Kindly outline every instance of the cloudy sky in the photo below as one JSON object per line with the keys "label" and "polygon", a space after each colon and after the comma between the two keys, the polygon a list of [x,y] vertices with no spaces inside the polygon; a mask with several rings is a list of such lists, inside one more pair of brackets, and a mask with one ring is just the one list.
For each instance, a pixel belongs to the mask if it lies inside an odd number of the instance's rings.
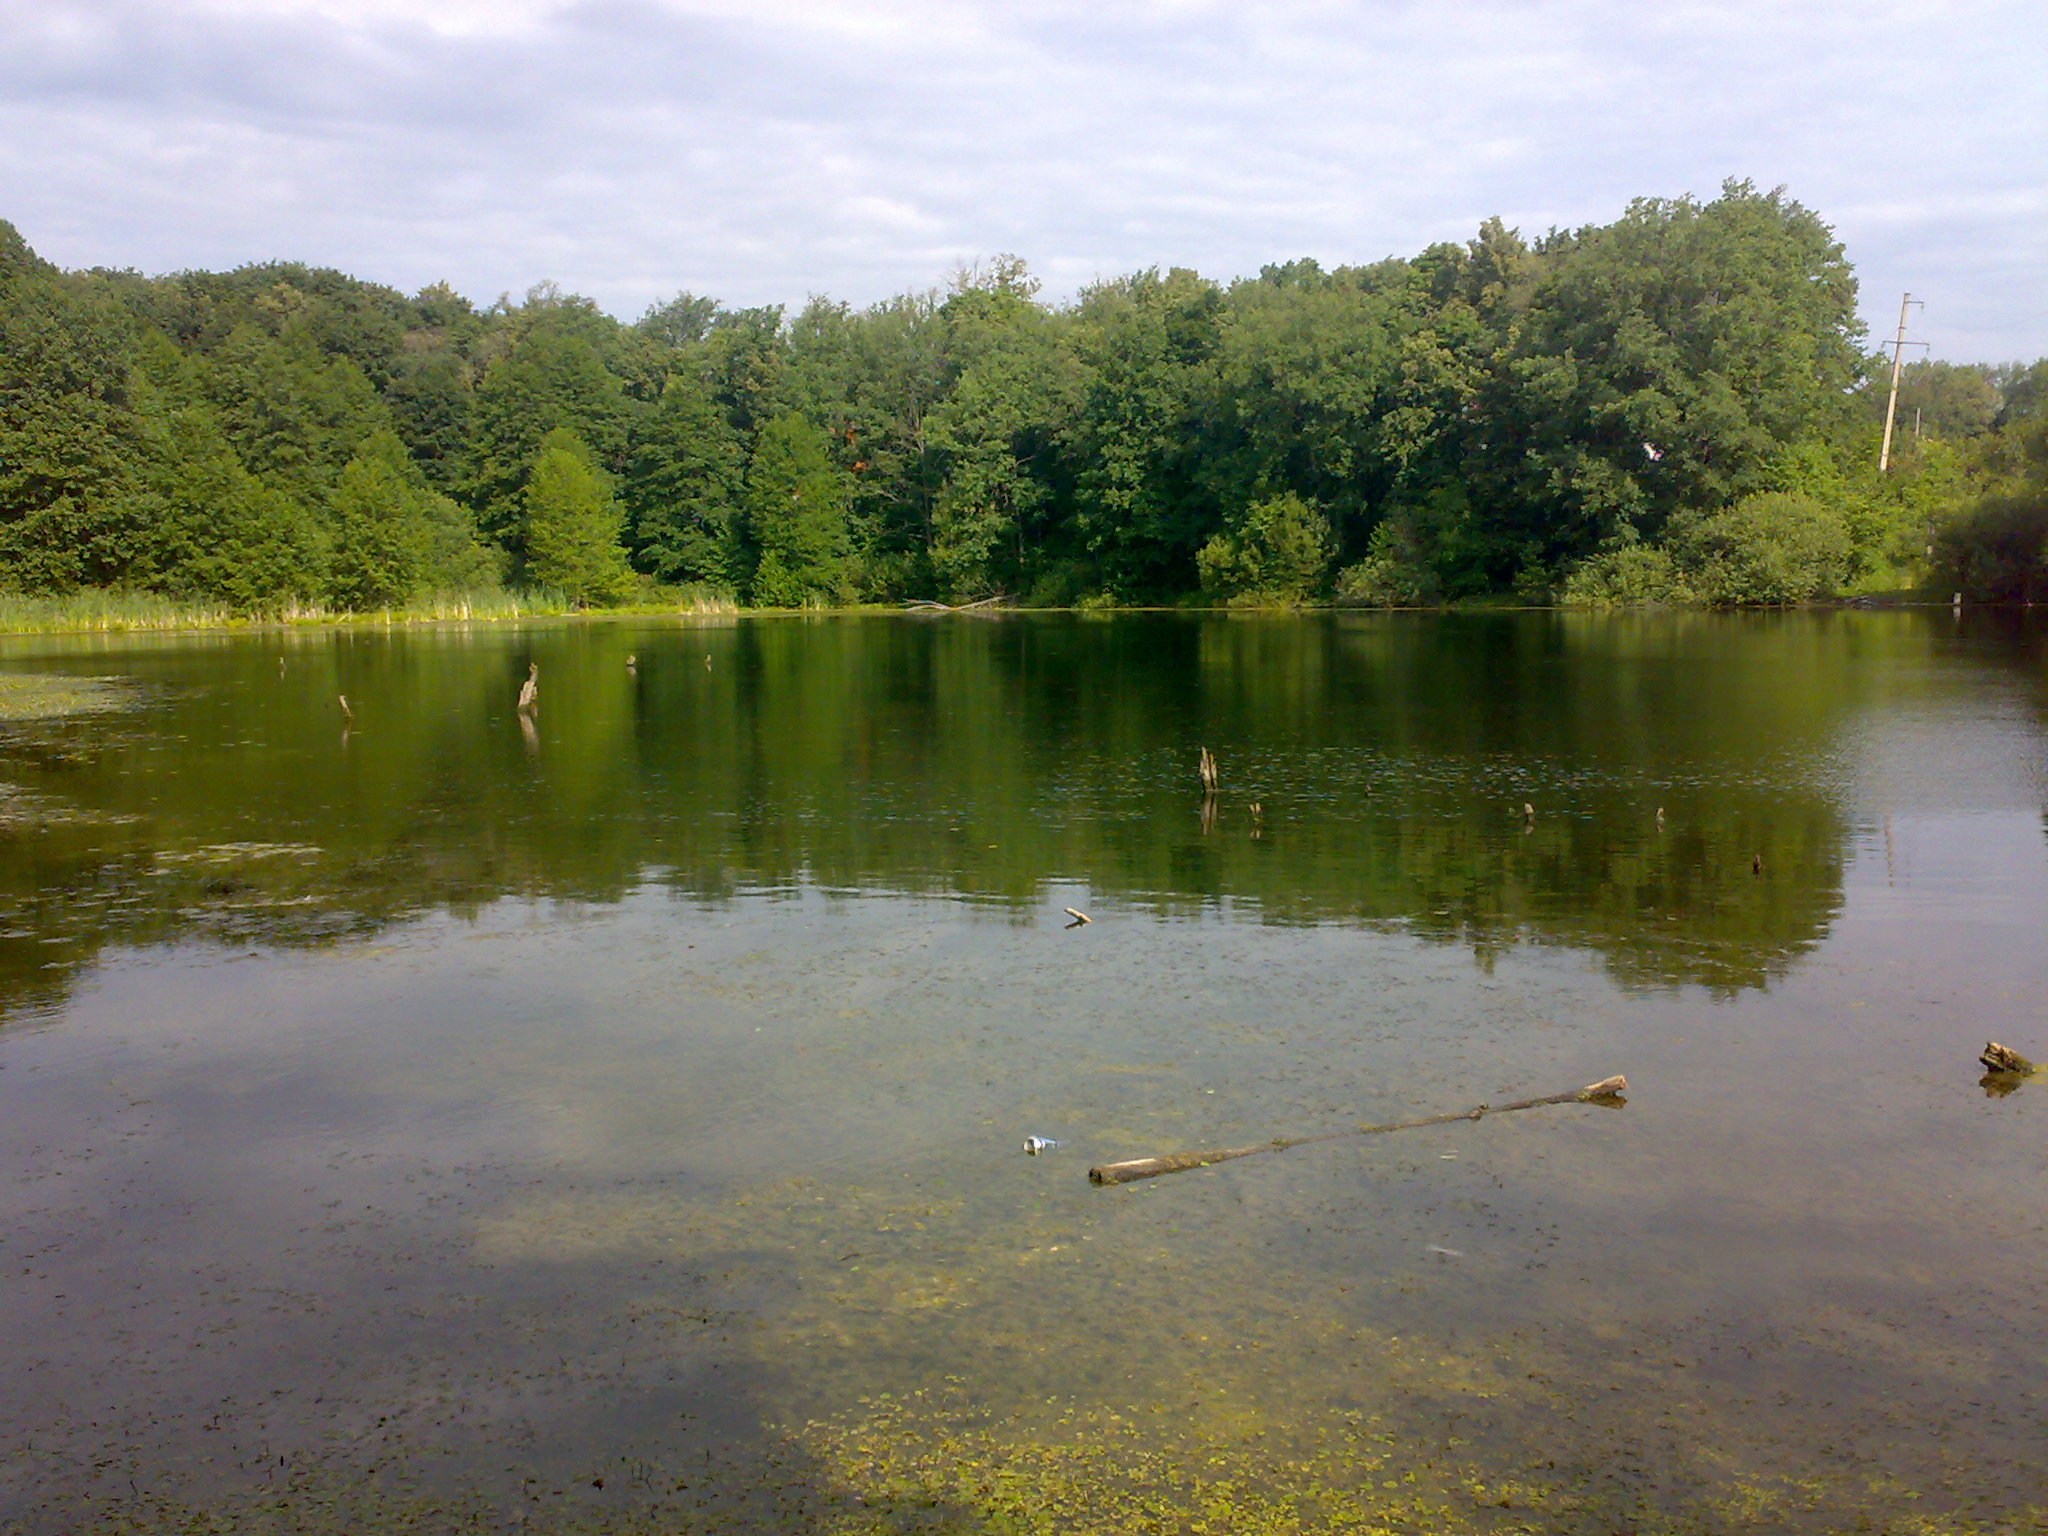
{"label": "cloudy sky", "polygon": [[1467,236],[1495,212],[1526,232],[1615,218],[1633,196],[1711,195],[1728,176],[1782,186],[1833,224],[1859,270],[1872,328],[1890,333],[1902,289],[1927,300],[1915,329],[1944,357],[1991,360],[2048,354],[2048,5],[2039,0],[1727,0],[1279,0],[1004,0],[0,0],[0,210],[52,261],[162,271],[291,256],[412,289],[441,278],[483,301],[549,277],[627,317],[683,288],[739,303],[798,302],[815,291],[860,303],[940,282],[959,262],[1006,251],[1025,256],[1053,295],[1155,263],[1229,277],[1299,255],[1358,262]]}

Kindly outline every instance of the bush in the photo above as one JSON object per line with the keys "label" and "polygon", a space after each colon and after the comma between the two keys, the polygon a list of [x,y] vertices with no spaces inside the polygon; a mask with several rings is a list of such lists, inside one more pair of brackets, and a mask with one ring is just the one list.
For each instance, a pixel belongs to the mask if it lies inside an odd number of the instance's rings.
{"label": "bush", "polygon": [[1197,553],[1197,565],[1203,590],[1236,603],[1299,603],[1312,600],[1321,590],[1332,556],[1334,542],[1326,519],[1310,504],[1292,492],[1249,505]]}
{"label": "bush", "polygon": [[1698,600],[1721,605],[1767,605],[1797,603],[1840,589],[1853,569],[1853,546],[1842,512],[1805,495],[1766,491],[1712,513],[1686,512],[1672,517],[1663,540]]}
{"label": "bush", "polygon": [[1670,551],[1662,546],[1636,543],[1610,550],[1582,562],[1564,581],[1559,597],[1564,606],[1604,608],[1689,601],[1693,594]]}
{"label": "bush", "polygon": [[1442,591],[1433,560],[1431,544],[1410,519],[1392,515],[1375,528],[1368,542],[1366,558],[1340,571],[1336,585],[1336,600],[1344,605],[1390,607],[1435,605],[1442,600]]}
{"label": "bush", "polygon": [[1974,505],[1937,535],[1936,564],[1953,590],[1959,590],[1980,601],[2009,602],[2048,601],[2048,493],[2037,491],[2027,494],[1991,497]]}

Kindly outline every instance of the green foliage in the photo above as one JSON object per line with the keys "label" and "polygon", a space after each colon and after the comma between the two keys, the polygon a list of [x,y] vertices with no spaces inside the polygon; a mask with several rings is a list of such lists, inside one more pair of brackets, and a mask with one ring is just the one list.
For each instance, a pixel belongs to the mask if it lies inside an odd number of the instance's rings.
{"label": "green foliage", "polygon": [[333,541],[327,569],[327,594],[336,605],[355,611],[400,606],[425,593],[491,586],[501,573],[495,560],[476,542],[468,512],[450,499],[431,490],[395,434],[387,431],[372,438],[344,469],[332,499]]}
{"label": "green foliage", "polygon": [[1087,381],[1063,445],[1076,462],[1073,522],[1083,548],[1097,562],[1113,594],[1127,598],[1170,594],[1195,584],[1195,553],[1216,529],[1214,503],[1197,480],[1202,428],[1216,393],[1214,367],[1224,295],[1215,284],[1184,268],[1160,275],[1156,269],[1084,292],[1074,322],[1074,344]]}
{"label": "green foliage", "polygon": [[260,611],[313,597],[322,583],[326,552],[322,531],[313,516],[289,495],[264,484],[243,465],[207,407],[166,403],[155,413],[136,495],[147,541],[134,573],[138,583],[173,596],[221,601],[239,611]]}
{"label": "green foliage", "polygon": [[[1994,427],[2004,405],[1992,368],[1923,358],[1909,363],[1901,370],[1895,427],[1899,442],[1931,436],[1954,440],[1976,437]],[[1881,416],[1888,393],[1888,380],[1884,390],[1871,389],[1865,397]]]}
{"label": "green foliage", "polygon": [[2026,365],[2016,363],[2003,365],[1990,370],[2000,395],[2000,408],[1997,425],[2003,427],[2041,417],[2048,409],[2048,357]]}
{"label": "green foliage", "polygon": [[2036,603],[2048,599],[2048,415],[2022,415],[1999,431],[1987,460],[1994,488],[1940,528],[1932,555],[1945,589],[1961,591],[1980,601]]}
{"label": "green foliage", "polygon": [[[641,579],[786,603],[1021,593],[1040,603],[1311,599],[1336,567],[1339,601],[1380,605],[1544,600],[1561,585],[1586,602],[1895,590],[1928,582],[1940,530],[1984,498],[2023,495],[2033,476],[2048,364],[1909,367],[1891,470],[1874,471],[1888,368],[1873,374],[1859,348],[1852,275],[1827,225],[1783,194],[1732,181],[1712,201],[1643,199],[1617,221],[1527,241],[1494,219],[1468,241],[1357,267],[1290,261],[1226,286],[1181,269],[1099,282],[1066,307],[1043,304],[1024,262],[1009,256],[864,309],[816,298],[794,317],[681,293],[627,326],[548,284],[481,311],[441,283],[410,296],[327,269],[272,262],[218,274],[58,273],[0,224],[0,584],[21,592],[121,587],[261,604],[323,596],[356,604],[475,584],[567,556],[530,547],[528,480],[551,432],[572,433],[624,506],[624,541]],[[1828,508],[1848,540],[1845,563],[1830,525],[1738,508],[1768,492]],[[246,571],[228,571],[202,504],[215,493]],[[626,590],[607,555],[577,587],[583,602]]]}
{"label": "green foliage", "polygon": [[1839,510],[1811,498],[1783,492],[1764,492],[1712,513],[1684,512],[1672,520],[1666,540],[1687,587],[1701,600],[1718,605],[1770,605],[1796,603],[1838,591],[1851,573],[1852,549],[1848,527]]}
{"label": "green foliage", "polygon": [[1336,600],[1343,605],[1389,607],[1434,605],[1443,599],[1431,558],[1431,551],[1423,531],[1411,517],[1394,516],[1381,523],[1372,533],[1363,559],[1339,572],[1336,583]]}
{"label": "green foliage", "polygon": [[850,587],[850,488],[847,476],[832,464],[823,432],[803,417],[792,413],[773,418],[763,429],[749,469],[745,495],[746,529],[754,560],[750,584],[751,600],[758,604],[789,607],[846,600]]}
{"label": "green foliage", "polygon": [[2048,601],[2048,492],[2037,490],[2030,494],[1992,496],[1983,499],[1941,530],[1936,543],[1936,566],[1951,588],[1982,602],[2029,603]]}
{"label": "green foliage", "polygon": [[1299,604],[1320,596],[1332,557],[1333,541],[1327,522],[1319,511],[1292,492],[1252,504],[1230,519],[1228,526],[1204,545],[1197,558],[1203,589],[1239,604]]}
{"label": "green foliage", "polygon": [[234,329],[199,375],[221,429],[247,468],[304,506],[323,507],[355,449],[372,434],[390,427],[390,417],[366,375],[347,357],[325,357],[305,336],[272,337],[250,322]]}
{"label": "green foliage", "polygon": [[580,606],[623,597],[633,583],[620,540],[623,516],[609,476],[594,462],[588,446],[568,428],[557,428],[544,437],[531,465],[523,495],[527,573],[533,582],[559,590]]}
{"label": "green foliage", "polygon": [[510,316],[511,345],[486,366],[472,406],[468,451],[470,490],[482,530],[516,556],[527,556],[523,494],[527,479],[549,434],[562,429],[575,434],[599,466],[617,468],[624,451],[631,408],[621,379],[607,367],[605,344],[610,323],[587,301],[564,297],[545,287],[530,294],[525,305]]}
{"label": "green foliage", "polygon": [[629,513],[634,560],[638,568],[668,582],[702,582],[729,588],[737,586],[740,560],[738,517],[744,477],[744,457],[739,436],[709,389],[699,378],[670,374],[654,409],[639,420],[632,433],[623,485]]}
{"label": "green foliage", "polygon": [[131,328],[123,314],[78,280],[64,278],[35,259],[10,225],[0,224],[0,586],[20,592],[59,592],[121,580],[125,576],[133,526],[133,470],[144,427],[134,402]]}
{"label": "green foliage", "polygon": [[1762,195],[1746,182],[1729,182],[1713,203],[1640,199],[1617,224],[1555,236],[1537,252],[1545,270],[1483,403],[1496,426],[1474,468],[1478,482],[1503,506],[1500,530],[1509,545],[1524,541],[1551,564],[1583,558],[1631,532],[1652,538],[1677,511],[1717,508],[1763,487],[1777,453],[1838,414],[1861,366],[1854,277],[1828,226],[1780,191]]}
{"label": "green foliage", "polygon": [[944,308],[950,351],[961,367],[950,395],[927,417],[928,442],[941,463],[941,485],[933,510],[931,561],[941,588],[953,597],[978,596],[1005,585],[1021,585],[1057,535],[1050,516],[1056,499],[1052,481],[1056,437],[1075,407],[1079,378],[1070,356],[1061,349],[1052,318],[1029,301],[1030,282],[1020,262],[1001,263],[976,286],[965,281]]}
{"label": "green foliage", "polygon": [[1670,550],[1660,545],[1629,543],[1588,558],[1569,574],[1562,587],[1559,600],[1567,607],[1610,608],[1693,601],[1695,595]]}

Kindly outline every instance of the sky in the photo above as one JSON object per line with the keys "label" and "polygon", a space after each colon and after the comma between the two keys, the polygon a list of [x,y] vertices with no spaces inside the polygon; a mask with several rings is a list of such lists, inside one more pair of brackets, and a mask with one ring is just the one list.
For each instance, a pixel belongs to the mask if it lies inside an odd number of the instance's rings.
{"label": "sky", "polygon": [[681,290],[744,306],[826,295],[858,305],[941,284],[963,263],[1014,252],[1059,300],[1095,280],[1154,266],[1187,266],[1225,280],[1298,256],[1355,264],[1468,237],[1492,214],[1527,234],[1616,219],[1634,197],[1713,196],[1728,177],[1785,189],[1835,228],[1858,272],[1873,341],[1892,334],[1904,290],[1924,301],[1911,326],[1937,357],[1988,362],[2048,355],[2048,5],[2039,0],[1730,0],[1280,0],[1002,0],[0,0],[0,211],[50,261],[162,272],[284,258],[340,268],[409,291],[443,279],[482,303],[550,279],[628,319]]}

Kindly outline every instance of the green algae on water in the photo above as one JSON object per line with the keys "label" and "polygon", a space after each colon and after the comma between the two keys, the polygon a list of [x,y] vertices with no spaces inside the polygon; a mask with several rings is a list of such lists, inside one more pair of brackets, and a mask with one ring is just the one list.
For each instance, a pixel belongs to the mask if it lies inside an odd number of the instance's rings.
{"label": "green algae on water", "polygon": [[132,689],[116,678],[33,673],[0,673],[0,724],[48,720],[113,711],[128,706],[133,700]]}

